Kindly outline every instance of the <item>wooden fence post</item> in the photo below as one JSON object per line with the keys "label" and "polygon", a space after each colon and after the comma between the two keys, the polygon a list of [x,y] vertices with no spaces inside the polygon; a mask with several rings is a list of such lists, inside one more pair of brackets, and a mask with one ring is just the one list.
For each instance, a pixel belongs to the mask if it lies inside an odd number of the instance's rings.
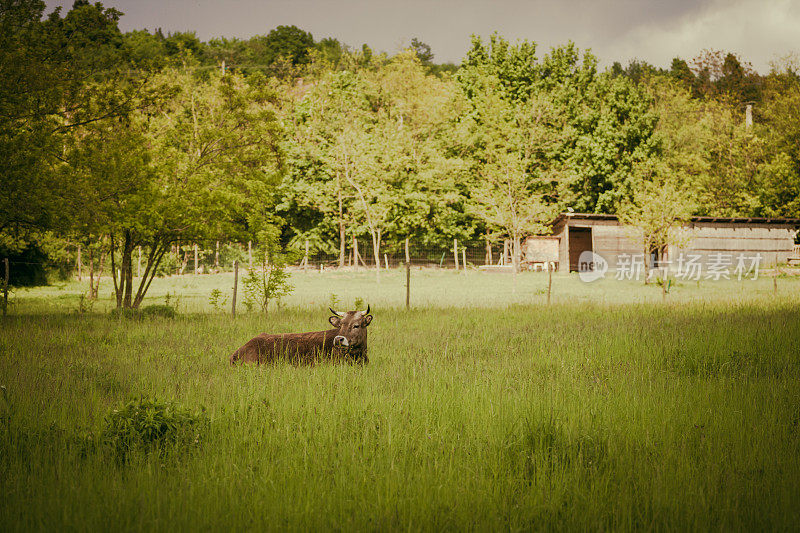
{"label": "wooden fence post", "polygon": [[462,267],[464,271],[465,275],[466,273],[467,268],[466,266],[467,262],[466,261],[466,246],[462,248]]}
{"label": "wooden fence post", "polygon": [[388,270],[389,270],[388,254],[384,253],[384,259],[385,269]]}
{"label": "wooden fence post", "polygon": [[546,263],[548,272],[548,278],[547,299],[547,304],[549,305],[551,301],[552,276],[552,269],[549,263],[550,262]]}
{"label": "wooden fence post", "polygon": [[236,303],[238,283],[238,261],[235,260],[233,265],[234,269],[234,281],[232,303],[232,318],[235,318],[236,310]]}
{"label": "wooden fence post", "polygon": [[455,265],[455,270],[457,271],[459,270],[459,266],[458,249],[457,239],[454,239],[454,244],[453,249]]}
{"label": "wooden fence post", "polygon": [[215,256],[215,260],[214,265],[215,271],[219,271],[219,242],[217,239],[216,243]]}
{"label": "wooden fence post", "polygon": [[82,267],[81,248],[81,244],[78,244],[77,255],[78,282],[82,282]]}
{"label": "wooden fence post", "polygon": [[196,242],[194,245],[194,275],[198,274],[198,245]]}
{"label": "wooden fence post", "polygon": [[405,240],[405,260],[407,264],[410,263],[409,241],[409,240],[408,236]]}
{"label": "wooden fence post", "polygon": [[4,270],[3,293],[3,316],[5,317],[7,314],[7,309],[9,274],[9,263],[8,258],[4,258]]}
{"label": "wooden fence post", "polygon": [[410,307],[410,285],[411,273],[410,264],[407,260],[406,265],[406,308],[409,309]]}
{"label": "wooden fence post", "polygon": [[777,278],[779,273],[778,266],[778,254],[776,251],[775,256],[775,261],[773,279],[773,289],[776,294],[778,289],[777,282]]}
{"label": "wooden fence post", "polygon": [[303,261],[303,268],[304,272],[307,271],[308,264],[309,248],[309,243],[308,239],[305,239],[305,253]]}

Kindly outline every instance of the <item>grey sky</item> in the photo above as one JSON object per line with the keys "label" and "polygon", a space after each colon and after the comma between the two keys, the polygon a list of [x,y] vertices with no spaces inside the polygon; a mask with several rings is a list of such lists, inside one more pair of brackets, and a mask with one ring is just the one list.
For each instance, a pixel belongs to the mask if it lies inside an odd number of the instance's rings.
{"label": "grey sky", "polygon": [[[126,14],[121,21],[122,30],[161,28],[165,31],[195,31],[202,40],[220,36],[244,38],[267,33],[277,25],[295,25],[312,33],[315,39],[332,36],[353,47],[366,43],[378,51],[395,52],[416,37],[430,45],[438,62],[460,62],[468,48],[470,33],[487,36],[496,31],[510,40],[525,39],[536,41],[541,52],[572,39],[580,48],[591,48],[605,67],[617,59],[625,64],[632,58],[643,59],[658,66],[668,66],[673,56],[691,59],[706,47],[737,52],[762,73],[766,73],[772,60],[800,50],[800,0],[642,0],[567,0],[562,2],[533,0],[438,0],[349,0],[343,1],[307,0],[105,0],[104,5],[116,7]],[[71,6],[72,0],[46,0],[49,10],[58,5]]]}

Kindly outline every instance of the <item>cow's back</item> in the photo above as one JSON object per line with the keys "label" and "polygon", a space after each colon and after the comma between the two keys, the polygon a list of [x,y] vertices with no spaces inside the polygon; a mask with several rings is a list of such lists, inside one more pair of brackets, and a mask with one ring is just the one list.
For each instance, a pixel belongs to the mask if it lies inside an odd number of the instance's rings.
{"label": "cow's back", "polygon": [[238,362],[249,363],[271,363],[281,358],[285,358],[290,361],[297,364],[305,364],[312,363],[317,357],[330,357],[333,346],[333,338],[338,330],[290,334],[261,334],[253,338],[231,355],[230,360],[231,365]]}

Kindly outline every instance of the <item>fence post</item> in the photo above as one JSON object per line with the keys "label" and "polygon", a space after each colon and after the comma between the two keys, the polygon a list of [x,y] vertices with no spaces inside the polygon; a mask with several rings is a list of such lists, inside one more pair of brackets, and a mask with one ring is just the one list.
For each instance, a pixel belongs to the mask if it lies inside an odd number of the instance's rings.
{"label": "fence post", "polygon": [[454,239],[454,244],[453,249],[455,265],[455,270],[458,271],[459,269],[458,247],[457,239]]}
{"label": "fence post", "polygon": [[405,260],[407,264],[410,263],[409,241],[409,240],[408,236],[405,240]]}
{"label": "fence post", "polygon": [[82,270],[81,245],[79,242],[77,250],[77,261],[78,277],[78,281],[81,282],[82,280]]}
{"label": "fence post", "polygon": [[198,274],[198,245],[196,242],[194,245],[194,275]]}
{"label": "fence post", "polygon": [[411,277],[410,274],[411,270],[410,268],[410,264],[407,260],[406,265],[406,308],[409,309],[410,307],[410,281]]}
{"label": "fence post", "polygon": [[233,265],[234,269],[234,281],[232,303],[232,318],[235,318],[236,310],[236,305],[238,282],[238,262],[239,261],[235,260]]}
{"label": "fence post", "polygon": [[8,284],[9,282],[9,263],[8,258],[4,258],[4,270],[3,293],[3,316],[5,317],[7,314]]}
{"label": "fence post", "polygon": [[466,246],[462,248],[462,267],[464,271],[465,275],[467,270],[466,265]]}
{"label": "fence post", "polygon": [[773,289],[776,294],[778,289],[777,282],[777,278],[779,273],[778,266],[778,254],[776,251],[775,256],[775,261],[773,277]]}
{"label": "fence post", "polygon": [[250,241],[248,241],[248,248],[249,266],[249,270],[252,270],[252,242]]}
{"label": "fence post", "polygon": [[217,239],[216,243],[215,254],[215,261],[214,265],[215,271],[219,271],[219,242]]}
{"label": "fence post", "polygon": [[549,305],[551,301],[552,276],[552,269],[549,263],[550,262],[547,262],[548,278],[547,299],[547,304]]}
{"label": "fence post", "polygon": [[388,256],[385,252],[384,255],[384,260],[385,268],[388,272],[389,268]]}
{"label": "fence post", "polygon": [[305,253],[303,261],[303,269],[305,273],[307,271],[308,263],[309,247],[309,243],[308,239],[305,239]]}

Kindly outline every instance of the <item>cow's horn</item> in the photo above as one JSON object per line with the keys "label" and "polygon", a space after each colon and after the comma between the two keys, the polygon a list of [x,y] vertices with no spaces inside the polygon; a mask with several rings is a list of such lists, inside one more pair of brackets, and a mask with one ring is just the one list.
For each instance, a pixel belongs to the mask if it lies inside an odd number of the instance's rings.
{"label": "cow's horn", "polygon": [[338,312],[329,307],[329,309],[334,315],[338,315],[340,317],[344,317],[345,315],[345,313],[343,312]]}
{"label": "cow's horn", "polygon": [[370,312],[370,305],[368,304],[366,311],[362,312],[362,315],[368,315]]}

